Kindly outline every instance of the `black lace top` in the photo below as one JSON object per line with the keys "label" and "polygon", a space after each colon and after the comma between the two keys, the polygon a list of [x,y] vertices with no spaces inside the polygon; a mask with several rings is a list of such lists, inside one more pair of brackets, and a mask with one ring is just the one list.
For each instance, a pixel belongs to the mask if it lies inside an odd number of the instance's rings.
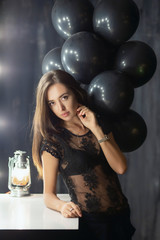
{"label": "black lace top", "polygon": [[41,147],[41,152],[46,151],[55,157],[59,159],[59,170],[65,182],[69,192],[72,201],[80,206],[81,210],[91,213],[104,213],[111,215],[128,208],[128,203],[126,197],[123,195],[117,174],[115,173],[109,165],[94,134],[90,131],[82,136],[78,136],[72,133],[68,129],[63,129],[61,136],[54,136],[56,141],[51,142],[43,140]]}

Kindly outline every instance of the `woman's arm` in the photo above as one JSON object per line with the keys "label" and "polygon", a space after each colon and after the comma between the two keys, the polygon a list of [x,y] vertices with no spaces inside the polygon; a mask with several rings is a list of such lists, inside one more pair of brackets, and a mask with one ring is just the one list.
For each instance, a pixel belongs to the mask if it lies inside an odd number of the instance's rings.
{"label": "woman's arm", "polygon": [[45,205],[49,208],[60,212],[65,217],[81,217],[81,212],[78,206],[72,202],[66,202],[59,199],[56,195],[56,189],[58,170],[59,160],[51,155],[51,154],[45,151],[44,150],[42,154],[43,172],[43,192]]}
{"label": "woman's arm", "polygon": [[[108,134],[111,140],[100,143],[100,145],[105,156],[109,164],[114,171],[119,174],[124,174],[127,168],[127,164],[126,159],[124,155],[121,151],[119,147],[116,143],[113,136],[112,132]],[[97,140],[104,138],[105,134],[102,129],[99,125],[98,123],[95,115],[91,110],[84,106],[82,106],[77,109],[78,115],[78,116],[83,124],[92,131],[95,136],[96,136]]]}
{"label": "woman's arm", "polygon": [[[110,139],[104,142],[101,142],[100,145],[105,156],[109,164],[112,168],[113,170],[119,174],[124,174],[127,169],[127,163],[126,159],[124,155],[121,151],[119,147],[115,141],[114,137],[111,131],[108,135],[109,138]],[[103,139],[105,135],[102,129],[98,124],[92,131],[95,136],[96,136],[97,140]]]}

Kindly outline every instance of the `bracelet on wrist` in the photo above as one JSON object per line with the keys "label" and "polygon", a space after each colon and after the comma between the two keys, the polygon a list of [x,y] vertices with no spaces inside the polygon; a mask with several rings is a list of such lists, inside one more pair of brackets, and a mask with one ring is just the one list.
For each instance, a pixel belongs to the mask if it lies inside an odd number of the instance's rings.
{"label": "bracelet on wrist", "polygon": [[100,143],[107,141],[111,140],[110,139],[110,137],[109,136],[105,134],[103,138],[97,141]]}

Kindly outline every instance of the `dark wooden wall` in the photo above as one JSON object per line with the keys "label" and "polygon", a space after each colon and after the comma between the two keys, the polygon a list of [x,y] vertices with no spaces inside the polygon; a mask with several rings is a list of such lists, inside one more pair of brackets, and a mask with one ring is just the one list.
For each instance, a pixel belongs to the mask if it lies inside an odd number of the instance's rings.
{"label": "dark wooden wall", "polygon": [[[8,191],[7,183],[8,173],[8,157],[13,156],[13,152],[19,149],[26,150],[31,157],[31,143],[30,132],[35,100],[34,92],[38,81],[41,76],[41,65],[44,55],[51,49],[62,45],[63,41],[58,35],[52,27],[50,15],[54,0],[0,0],[0,193],[4,193]],[[140,148],[133,152],[126,154],[128,159],[128,170],[126,174],[120,177],[123,190],[129,200],[132,212],[131,219],[137,230],[133,240],[160,240],[160,140],[160,129],[159,125],[160,119],[160,82],[159,78],[160,74],[159,62],[160,54],[160,23],[159,19],[160,13],[160,0],[135,0],[140,10],[141,17],[138,29],[132,38],[133,39],[144,41],[153,48],[157,56],[158,64],[156,72],[150,82],[135,90],[135,94],[134,101],[131,108],[138,112],[144,119],[148,128],[148,135],[146,140]],[[37,175],[32,163],[32,183],[31,192],[38,193],[42,192],[42,182],[37,180]],[[66,191],[60,179],[58,187],[60,192]]]}

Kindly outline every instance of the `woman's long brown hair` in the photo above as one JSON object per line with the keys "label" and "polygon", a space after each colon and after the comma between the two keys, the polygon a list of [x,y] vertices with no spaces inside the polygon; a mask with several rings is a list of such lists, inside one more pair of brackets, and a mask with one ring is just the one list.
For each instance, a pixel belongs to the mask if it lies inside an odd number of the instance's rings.
{"label": "woman's long brown hair", "polygon": [[58,133],[58,128],[60,123],[60,119],[57,118],[50,109],[47,102],[47,94],[48,88],[52,85],[56,83],[62,83],[68,88],[72,90],[76,97],[78,102],[84,105],[86,105],[87,101],[87,96],[86,92],[82,89],[72,76],[66,72],[61,70],[54,70],[56,71],[51,71],[43,75],[39,82],[36,93],[36,107],[34,116],[33,121],[32,132],[33,134],[32,153],[33,162],[37,169],[39,174],[39,178],[43,178],[43,174],[42,163],[40,154],[40,150],[41,144],[43,139],[51,141],[55,141],[53,139],[53,135]]}

